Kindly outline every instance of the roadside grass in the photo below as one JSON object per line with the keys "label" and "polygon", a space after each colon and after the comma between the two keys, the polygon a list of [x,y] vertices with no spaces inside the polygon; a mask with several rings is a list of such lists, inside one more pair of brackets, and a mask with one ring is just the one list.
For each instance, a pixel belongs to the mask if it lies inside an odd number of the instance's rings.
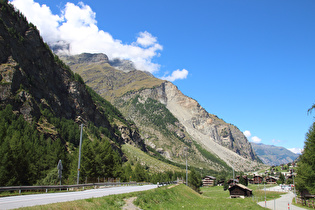
{"label": "roadside grass", "polygon": [[[253,198],[251,199],[255,200],[255,202],[265,201],[265,194],[266,196],[266,200],[272,200],[282,197],[280,196],[287,193],[282,192],[270,191],[266,191],[265,193],[264,186],[265,185],[263,185],[252,184],[247,187],[253,190]],[[266,184],[265,187],[268,188],[273,187],[278,185],[272,184]]]}
{"label": "roadside grass", "polygon": [[229,191],[223,191],[223,187],[205,187],[200,190],[204,193],[201,195],[184,185],[179,185],[169,189],[165,187],[145,192],[143,194],[136,196],[139,197],[135,200],[134,204],[138,206],[142,209],[264,209],[255,202],[250,198],[241,199],[231,199],[229,196]]}
{"label": "roadside grass", "polygon": [[[230,198],[229,191],[224,191],[222,186],[210,187],[202,187],[201,190],[202,194],[199,194],[183,184],[177,185],[166,186],[147,191],[124,194],[107,196],[99,198],[91,198],[83,200],[51,204],[47,205],[24,208],[23,209],[79,209],[121,209],[125,204],[124,198],[137,197],[137,199],[133,203],[142,209],[222,209],[226,210],[231,209],[264,209],[256,203],[264,200],[265,192],[257,186],[253,185],[249,186],[253,191],[254,197],[244,198]],[[266,195],[268,200],[277,198],[284,193],[266,191]]]}
{"label": "roadside grass", "polygon": [[52,204],[29,207],[20,208],[18,209],[29,210],[43,210],[50,209],[54,210],[65,209],[74,209],[78,210],[89,209],[109,209],[113,210],[120,209],[125,205],[125,203],[124,199],[127,198],[135,196],[140,192],[135,192],[137,193],[129,193],[125,194],[113,195],[97,198],[92,198],[80,200],[65,202],[56,203]]}

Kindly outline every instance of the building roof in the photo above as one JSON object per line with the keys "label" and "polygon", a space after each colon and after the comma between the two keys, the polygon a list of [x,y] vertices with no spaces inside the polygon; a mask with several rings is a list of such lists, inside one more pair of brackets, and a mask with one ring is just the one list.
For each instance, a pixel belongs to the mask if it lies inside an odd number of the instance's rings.
{"label": "building roof", "polygon": [[252,189],[250,189],[245,186],[241,184],[236,184],[231,186],[230,185],[229,190],[234,187],[237,186],[243,189],[250,191],[252,191]]}
{"label": "building roof", "polygon": [[210,176],[204,176],[204,178],[202,179],[208,178],[212,179],[216,179],[216,177]]}

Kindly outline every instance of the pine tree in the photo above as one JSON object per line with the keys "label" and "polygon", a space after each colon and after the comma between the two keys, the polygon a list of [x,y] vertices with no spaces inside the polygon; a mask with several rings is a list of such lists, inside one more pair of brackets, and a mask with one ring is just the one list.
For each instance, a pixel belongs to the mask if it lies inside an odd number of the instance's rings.
{"label": "pine tree", "polygon": [[86,139],[82,144],[82,148],[81,161],[81,167],[80,180],[82,180],[87,177],[90,178],[96,178],[97,176],[96,167],[95,154],[93,149],[91,145],[91,141],[88,139]]}
{"label": "pine tree", "polygon": [[195,191],[199,192],[200,190],[200,188],[202,185],[201,175],[198,173],[193,169],[192,168],[190,174],[189,172],[189,176],[188,180],[189,184]]}
{"label": "pine tree", "polygon": [[145,179],[146,175],[145,177],[146,172],[139,162],[138,161],[135,167],[134,174],[135,181],[140,182],[145,181]]}
{"label": "pine tree", "polygon": [[[300,160],[298,163],[297,175],[296,180],[297,189],[300,191],[307,190],[312,194],[315,194],[315,181],[314,183],[315,177],[315,121],[313,124],[306,135],[305,145],[304,146],[304,150],[301,156],[300,155]],[[315,106],[313,105],[312,109]]]}
{"label": "pine tree", "polygon": [[134,176],[132,168],[130,164],[131,163],[128,163],[122,168],[123,172],[122,177],[121,177],[123,181],[128,181],[126,182],[132,181],[132,180]]}

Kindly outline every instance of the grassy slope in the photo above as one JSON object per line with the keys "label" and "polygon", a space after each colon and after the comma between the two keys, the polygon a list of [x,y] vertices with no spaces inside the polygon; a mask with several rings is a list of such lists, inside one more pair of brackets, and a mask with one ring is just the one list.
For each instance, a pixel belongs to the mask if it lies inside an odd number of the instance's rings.
{"label": "grassy slope", "polygon": [[75,72],[81,75],[87,85],[91,87],[98,93],[107,100],[111,101],[115,98],[119,98],[124,94],[130,91],[137,91],[144,88],[153,88],[153,87],[161,84],[164,81],[150,76],[144,72],[140,71],[135,71],[128,74],[112,67],[108,64],[103,64],[93,63],[88,65],[84,64],[80,64],[70,65],[70,68]]}
{"label": "grassy slope", "polygon": [[122,150],[126,156],[127,156],[129,161],[135,162],[140,161],[140,163],[145,165],[149,167],[150,172],[156,172],[171,171],[175,171],[182,172],[183,170],[177,167],[163,162],[155,158],[148,155],[148,154],[133,146],[128,144],[124,144],[123,146],[122,144]]}
{"label": "grassy slope", "polygon": [[[134,203],[142,209],[226,209],[264,209],[257,204],[256,205],[256,200],[251,198],[239,199],[233,199],[229,198],[229,191],[223,191],[223,187],[212,187],[202,188],[202,196],[184,185],[180,185],[176,186],[168,186],[159,188],[152,190],[127,194],[107,196],[100,198],[94,198],[69,202],[59,203],[49,205],[32,207],[24,209],[121,209],[125,203],[123,199],[133,197],[137,197]],[[254,196],[257,192],[254,189]]]}

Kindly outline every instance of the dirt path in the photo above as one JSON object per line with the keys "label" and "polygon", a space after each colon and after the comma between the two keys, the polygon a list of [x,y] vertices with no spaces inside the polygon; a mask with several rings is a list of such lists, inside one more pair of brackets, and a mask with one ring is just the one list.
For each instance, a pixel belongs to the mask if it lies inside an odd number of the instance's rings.
{"label": "dirt path", "polygon": [[137,197],[130,197],[132,198],[125,199],[123,200],[127,203],[121,208],[124,210],[141,210],[141,209],[133,204],[133,202],[136,198],[137,200]]}

